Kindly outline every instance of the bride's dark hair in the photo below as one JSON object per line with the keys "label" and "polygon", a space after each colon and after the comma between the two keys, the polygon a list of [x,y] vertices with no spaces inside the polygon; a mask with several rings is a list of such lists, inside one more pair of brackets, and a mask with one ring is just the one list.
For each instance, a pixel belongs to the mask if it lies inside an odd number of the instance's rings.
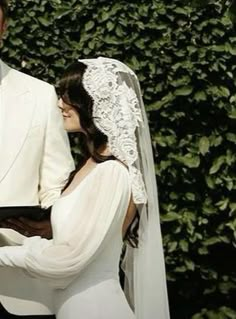
{"label": "bride's dark hair", "polygon": [[[100,154],[99,150],[106,145],[108,140],[106,135],[103,134],[95,125],[93,119],[93,99],[85,89],[82,82],[83,76],[87,68],[87,66],[81,62],[75,62],[68,67],[62,77],[59,83],[58,92],[59,95],[66,104],[70,105],[78,112],[80,119],[80,124],[85,134],[80,134],[80,147],[83,157],[83,161],[81,161],[75,171],[71,173],[68,181],[64,188],[65,189],[70,183],[75,175],[86,160],[91,156],[95,162],[100,163],[109,160],[116,160],[115,156],[105,156]],[[137,246],[137,219],[135,224],[131,223],[127,232],[125,238],[132,246]]]}
{"label": "bride's dark hair", "polygon": [[3,20],[5,20],[7,18],[8,14],[8,1],[6,0],[0,0],[0,8],[2,9],[3,15]]}
{"label": "bride's dark hair", "polygon": [[95,162],[100,163],[107,160],[114,159],[114,156],[106,156],[102,155],[97,151],[107,143],[107,136],[97,129],[93,121],[93,100],[92,98],[85,89],[82,82],[83,75],[87,67],[86,65],[80,62],[75,62],[68,67],[59,83],[59,94],[63,101],[67,104],[72,106],[78,113],[80,118],[80,122],[81,126],[85,133],[86,134],[81,134],[81,150],[83,154],[85,159],[92,157]]}

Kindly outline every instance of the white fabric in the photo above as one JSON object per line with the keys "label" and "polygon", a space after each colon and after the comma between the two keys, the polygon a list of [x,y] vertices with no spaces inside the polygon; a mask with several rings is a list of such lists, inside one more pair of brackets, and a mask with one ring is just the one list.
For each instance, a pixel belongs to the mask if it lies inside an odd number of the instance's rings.
{"label": "white fabric", "polygon": [[135,133],[136,129],[142,122],[141,110],[137,96],[134,90],[128,86],[122,74],[134,74],[128,67],[119,61],[101,57],[96,59],[91,59],[79,60],[88,66],[83,77],[83,84],[86,90],[93,99],[93,120],[98,129],[108,137],[108,145],[111,153],[122,162],[128,166],[131,182],[133,199],[135,204],[147,203],[147,196],[142,175],[135,165],[138,158],[138,153]]}
{"label": "white fabric", "polygon": [[[0,102],[0,148],[1,148],[2,140],[2,135],[3,119],[3,106]],[[0,66],[0,100],[1,102],[1,89],[2,79],[1,64]]]}
{"label": "white fabric", "polygon": [[139,249],[134,249],[128,246],[126,251],[126,255],[123,263],[123,267],[126,274],[126,293],[129,298],[131,303],[135,309],[137,319],[155,318],[162,319],[170,319],[166,281],[165,263],[164,258],[160,223],[158,197],[155,174],[154,164],[150,134],[139,82],[136,76],[133,72],[127,72],[124,76],[127,84],[134,90],[138,98],[143,120],[143,125],[138,127],[136,134],[137,140],[139,158],[136,164],[142,173],[148,196],[147,205],[138,205],[138,209],[140,217],[139,234]]}
{"label": "white fabric", "polygon": [[[93,66],[88,68],[89,76],[86,80],[85,72],[85,85],[94,100],[94,121],[98,128],[108,136],[108,145],[112,154],[116,156],[128,166],[127,178],[140,216],[139,235],[139,247],[135,249],[128,247],[123,265],[126,276],[126,294],[131,306],[134,310],[137,319],[169,319],[169,313],[164,260],[161,235],[155,176],[150,136],[144,107],[137,77],[128,67],[113,59],[100,58],[80,61]],[[114,235],[106,243],[105,238],[93,236],[97,231],[91,231],[92,220],[96,225],[96,217],[100,222],[101,218],[94,213],[101,208],[100,200],[105,198],[93,188],[94,195],[86,204],[92,209],[83,208],[88,212],[94,212],[84,224],[82,219],[72,219],[74,232],[70,228],[70,220],[64,220],[68,209],[62,205],[59,231],[57,231],[56,223],[52,220],[55,230],[54,236],[60,241],[55,243],[59,249],[49,243],[38,238],[24,242],[29,244],[30,249],[25,250],[20,247],[13,247],[10,256],[7,249],[3,251],[2,263],[15,267],[17,263],[22,267],[25,262],[25,267],[31,275],[44,277],[55,287],[65,287],[72,280],[75,286],[73,293],[65,289],[65,297],[55,298],[58,302],[61,298],[65,301],[68,297],[67,292],[73,296],[79,288],[86,286],[89,292],[85,294],[85,298],[80,303],[75,297],[75,304],[79,304],[86,314],[87,308],[92,292],[92,288],[103,287],[97,292],[102,299],[107,293],[108,286],[98,285],[92,274],[101,269],[101,274],[96,279],[104,283],[102,270],[106,269],[106,263],[116,250],[114,245],[109,252],[104,248],[116,244],[120,251],[121,247]],[[117,188],[112,188],[114,175],[110,174],[110,178],[106,177],[108,185],[106,192],[111,198],[116,199],[124,187],[117,182]],[[60,240],[67,232],[69,226],[69,237],[77,235],[80,240],[76,247]],[[82,259],[79,253],[85,247],[91,248],[84,253]],[[105,252],[104,256],[95,253],[99,251],[99,246]],[[93,256],[101,256],[101,265],[97,259],[92,260]],[[114,94],[108,94],[111,85],[115,85],[116,90],[110,89]],[[90,258],[94,268],[84,262]],[[21,249],[23,261],[19,262],[20,255],[17,251]],[[63,315],[59,310],[63,307],[59,305],[58,312],[62,319]],[[110,315],[100,318],[117,318]],[[65,310],[69,317],[69,305]],[[17,259],[13,259],[15,248]],[[112,303],[113,293],[108,301]],[[94,319],[93,314],[90,310],[89,315]],[[82,276],[75,279],[76,273]],[[103,93],[106,98],[102,104]],[[73,193],[67,205],[72,201]],[[94,87],[89,87],[90,80]],[[96,112],[97,105],[101,112]],[[66,272],[67,279],[63,278]],[[107,71],[108,80],[105,79]],[[113,205],[108,210],[112,211]],[[131,315],[127,313],[127,319]],[[97,84],[100,80],[102,85]],[[85,236],[88,231],[89,237]],[[115,262],[118,264],[118,257]],[[108,228],[104,227],[108,233]],[[118,304],[114,300],[114,305]]]}
{"label": "white fabric", "polygon": [[4,143],[0,150],[0,206],[38,205],[39,203],[44,207],[50,207],[60,195],[60,192],[66,181],[70,172],[75,167],[71,156],[68,139],[63,126],[62,116],[57,105],[57,98],[53,86],[34,78],[12,69],[0,61],[2,76],[2,83],[0,89],[0,107],[4,107],[5,111],[5,119],[1,132]]}
{"label": "white fabric", "polygon": [[93,115],[95,124],[102,132],[108,136],[108,145],[112,154],[128,165],[134,201],[137,205],[140,217],[138,250],[127,246],[123,267],[126,277],[126,295],[138,319],[156,318],[169,319],[169,311],[164,258],[160,225],[158,201],[151,141],[144,105],[138,79],[133,71],[118,60],[100,57],[96,59],[79,60],[87,65],[83,82],[94,101]]}
{"label": "white fabric", "polygon": [[[5,107],[4,106],[1,102],[0,105],[0,148],[1,150],[1,146],[3,141],[3,124],[5,119],[4,112]],[[2,76],[1,63],[0,66],[0,102],[2,98],[1,96],[2,90],[1,91],[2,81]]]}
{"label": "white fabric", "polygon": [[[9,67],[0,60],[1,75],[0,98],[0,110],[1,121],[0,132],[1,140],[5,143],[0,144],[0,206],[19,206],[36,205],[40,204],[44,207],[50,207],[60,195],[61,189],[64,185],[70,172],[75,167],[71,156],[68,139],[63,126],[62,116],[57,106],[57,98],[53,86],[27,75],[17,71]],[[46,313],[47,309],[43,309],[40,305],[26,303],[0,296],[0,300],[8,311],[17,314],[29,314]],[[25,237],[9,229],[0,229],[4,236],[0,236],[0,246],[11,244],[20,244]],[[8,277],[6,273],[0,273],[0,280],[1,284]]]}
{"label": "white fabric", "polygon": [[[57,313],[57,319],[75,319],[79,318],[98,319],[134,319],[134,315],[129,307],[119,283],[118,273],[119,269],[119,261],[123,244],[122,239],[122,227],[131,196],[131,188],[128,172],[124,165],[116,161],[107,161],[96,166],[71,193],[60,198],[53,207],[51,218],[53,233],[53,240],[49,240],[33,237],[25,240],[23,246],[6,247],[0,248],[0,265],[11,267],[15,272],[15,267],[23,269],[32,277],[37,278],[40,284],[44,283],[48,288],[47,296],[53,295],[53,304],[48,306]],[[29,291],[33,287],[25,287],[29,294],[32,299],[35,291]],[[0,292],[4,294],[4,288],[1,284]],[[11,294],[10,290],[5,288],[5,293]],[[14,282],[8,282],[14,289]],[[37,293],[34,298],[38,298]],[[23,294],[19,291],[19,295]]]}

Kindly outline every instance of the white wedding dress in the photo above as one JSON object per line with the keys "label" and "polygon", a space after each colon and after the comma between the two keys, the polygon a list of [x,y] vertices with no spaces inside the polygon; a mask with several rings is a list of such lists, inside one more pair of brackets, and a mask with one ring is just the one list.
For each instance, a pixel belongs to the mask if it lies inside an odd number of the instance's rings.
{"label": "white wedding dress", "polygon": [[[0,267],[0,273],[6,271],[12,271],[12,278],[7,278],[8,288],[1,282],[0,292],[11,296],[34,300],[45,304],[52,312],[56,313],[57,319],[134,319],[135,317],[127,302],[119,283],[119,263],[122,247],[122,227],[129,203],[131,194],[131,184],[128,171],[125,166],[118,162],[110,160],[97,165],[80,183],[72,192],[61,197],[52,208],[51,220],[53,232],[53,240],[48,240],[37,237],[28,238],[24,240],[23,245],[0,248]],[[29,281],[29,285],[27,290],[27,277]],[[24,286],[24,292],[20,290]]]}

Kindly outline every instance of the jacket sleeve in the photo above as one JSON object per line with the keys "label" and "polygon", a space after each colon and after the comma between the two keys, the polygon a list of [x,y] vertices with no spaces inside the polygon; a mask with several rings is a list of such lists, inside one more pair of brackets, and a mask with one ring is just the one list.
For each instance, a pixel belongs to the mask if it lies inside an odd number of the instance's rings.
{"label": "jacket sleeve", "polygon": [[68,137],[63,127],[63,121],[61,113],[57,105],[57,97],[54,89],[52,86],[48,96],[48,106],[47,108],[48,112],[44,146],[40,168],[39,193],[40,205],[45,208],[51,206],[60,195],[61,190],[65,184],[71,171],[74,169],[74,164],[70,150],[70,147]]}
{"label": "jacket sleeve", "polygon": [[85,268],[96,256],[103,242],[111,240],[113,226],[119,232],[122,240],[122,227],[125,215],[127,211],[130,198],[131,188],[127,169],[119,163],[111,163],[103,165],[96,170],[96,172],[86,183],[77,195],[74,205],[67,214],[66,224],[63,225],[63,233],[58,231],[58,237],[54,237],[53,240],[48,240],[37,237],[27,239],[23,246],[6,247],[0,248],[0,266],[17,267],[25,269],[32,276],[38,278],[44,279],[52,286],[58,288],[64,288]]}

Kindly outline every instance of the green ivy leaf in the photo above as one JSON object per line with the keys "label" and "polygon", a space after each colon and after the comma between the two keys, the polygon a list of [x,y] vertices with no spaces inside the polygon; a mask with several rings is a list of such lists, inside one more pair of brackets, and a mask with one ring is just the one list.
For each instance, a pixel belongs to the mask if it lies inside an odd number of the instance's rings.
{"label": "green ivy leaf", "polygon": [[199,149],[201,154],[204,155],[207,153],[208,153],[210,145],[209,139],[206,137],[202,137],[199,141]]}
{"label": "green ivy leaf", "polygon": [[94,28],[95,24],[95,22],[93,21],[88,21],[85,25],[85,30],[86,32],[89,31]]}
{"label": "green ivy leaf", "polygon": [[221,167],[225,162],[225,156],[220,156],[220,157],[215,160],[214,160],[213,164],[210,169],[209,173],[212,174],[216,174],[214,173],[218,172]]}
{"label": "green ivy leaf", "polygon": [[182,86],[184,87],[178,88],[178,89],[174,91],[174,94],[177,96],[187,96],[191,94],[193,90],[193,87],[191,86]]}

